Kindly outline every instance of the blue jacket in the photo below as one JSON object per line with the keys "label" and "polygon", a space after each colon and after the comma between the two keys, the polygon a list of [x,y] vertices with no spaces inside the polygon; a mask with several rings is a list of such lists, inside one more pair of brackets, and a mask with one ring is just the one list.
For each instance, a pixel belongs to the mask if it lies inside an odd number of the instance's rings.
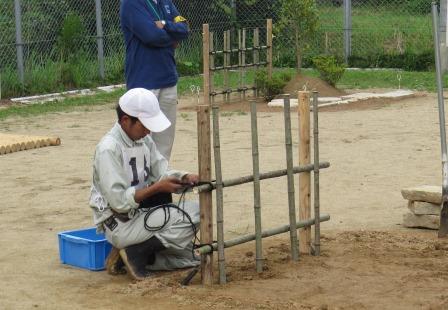
{"label": "blue jacket", "polygon": [[[123,32],[126,46],[126,53],[125,68],[126,84],[128,89],[139,87],[150,89],[156,89],[170,87],[177,84],[178,77],[174,55],[175,45],[178,41],[186,39],[188,35],[188,27],[186,23],[182,22],[175,23],[174,18],[180,15],[171,0],[157,0],[157,4],[152,0],[122,0],[120,10],[121,27]],[[163,29],[157,28],[155,21],[164,19],[166,23]]]}

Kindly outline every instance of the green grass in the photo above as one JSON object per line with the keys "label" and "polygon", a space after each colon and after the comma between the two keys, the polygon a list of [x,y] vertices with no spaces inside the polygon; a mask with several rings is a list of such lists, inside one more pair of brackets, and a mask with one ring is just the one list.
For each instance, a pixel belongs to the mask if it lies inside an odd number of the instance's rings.
{"label": "green grass", "polygon": [[[398,88],[398,83],[397,74],[401,74],[401,88],[411,89],[432,92],[436,91],[435,72],[411,72],[391,70],[350,70],[346,72],[337,86],[341,88],[351,89],[356,88],[362,89],[371,88]],[[71,111],[78,107],[83,107],[87,109],[93,106],[116,103],[119,97],[124,93],[124,89],[119,89],[109,93],[100,93],[90,96],[68,98],[60,101],[28,105],[16,105],[8,107],[0,108],[0,120],[12,117],[25,117],[54,112],[66,112]],[[194,77],[185,77],[180,79],[178,83],[179,95],[191,96],[190,85],[199,85],[202,91],[202,76],[196,76]],[[238,74],[231,74],[229,80],[233,86],[237,85],[238,79]],[[303,74],[310,76],[317,77],[318,73],[314,70],[304,70]],[[216,75],[215,80],[216,85],[222,84],[223,79],[223,75]],[[445,75],[443,81],[445,87],[448,87],[448,75]],[[293,69],[277,70],[278,73],[284,71],[293,72]],[[253,73],[248,73],[248,79],[253,76]],[[202,101],[202,94],[200,98]]]}
{"label": "green grass", "polygon": [[124,93],[124,89],[119,89],[109,93],[99,93],[91,96],[71,97],[59,101],[47,102],[40,104],[16,105],[5,107],[0,109],[0,120],[12,117],[26,117],[55,112],[68,112],[80,107],[88,108],[93,106],[109,104],[112,103],[117,102],[118,98]]}

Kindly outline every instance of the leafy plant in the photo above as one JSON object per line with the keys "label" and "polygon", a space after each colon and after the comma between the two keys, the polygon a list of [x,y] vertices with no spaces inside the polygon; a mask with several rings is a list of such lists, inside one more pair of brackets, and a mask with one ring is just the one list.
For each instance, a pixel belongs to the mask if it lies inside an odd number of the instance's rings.
{"label": "leafy plant", "polygon": [[283,89],[288,82],[291,78],[291,74],[286,72],[282,72],[277,74],[273,74],[272,78],[269,80],[266,70],[258,70],[255,75],[254,81],[257,88],[263,94],[264,98],[268,101],[272,100],[276,95],[281,94]]}
{"label": "leafy plant", "polygon": [[67,14],[64,20],[60,33],[58,37],[58,41],[57,45],[61,55],[61,59],[65,61],[73,57],[82,50],[82,45],[83,39],[85,35],[85,29],[82,22],[81,17],[72,12]]}
{"label": "leafy plant", "polygon": [[345,65],[337,61],[335,57],[326,55],[322,55],[313,58],[313,64],[316,69],[319,73],[321,78],[325,81],[329,83],[330,85],[335,86],[337,82],[341,79],[345,71]]}
{"label": "leafy plant", "polygon": [[302,56],[306,46],[307,41],[311,39],[316,32],[318,23],[318,12],[315,0],[281,0],[279,14],[280,18],[277,24],[276,32],[280,32],[292,33],[294,36],[297,71],[300,72],[302,65]]}

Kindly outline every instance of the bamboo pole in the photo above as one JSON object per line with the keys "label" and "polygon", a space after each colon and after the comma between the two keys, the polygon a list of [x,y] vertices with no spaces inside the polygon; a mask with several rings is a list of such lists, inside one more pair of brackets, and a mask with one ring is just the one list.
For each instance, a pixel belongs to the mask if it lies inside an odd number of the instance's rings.
{"label": "bamboo pole", "polygon": [[297,230],[293,228],[296,227],[296,220],[295,197],[294,185],[293,166],[292,136],[291,129],[290,100],[289,94],[285,96],[284,103],[284,112],[285,134],[285,145],[286,153],[287,173],[288,194],[289,216],[289,221],[291,229],[290,232],[290,236],[291,256],[293,261],[298,261],[299,257],[297,245],[298,240],[297,235]]}
{"label": "bamboo pole", "polygon": [[[225,68],[223,73],[224,77],[223,86],[224,86],[224,90],[228,90],[229,86],[229,71],[226,67],[230,65],[228,61],[228,56],[230,52],[228,48],[228,37],[230,33],[231,32],[225,31],[224,34],[224,43],[223,41],[224,47],[223,45],[224,56],[223,54],[224,68]],[[224,102],[228,102],[228,93],[224,92],[223,96]]]}
{"label": "bamboo pole", "polygon": [[272,77],[272,72],[273,68],[272,64],[273,58],[273,50],[272,43],[273,45],[273,40],[272,29],[273,31],[272,19],[267,19],[267,42],[266,44],[268,48],[267,51],[268,74],[268,78],[271,79]]}
{"label": "bamboo pole", "polygon": [[[239,177],[231,179],[225,180],[223,182],[223,187],[230,187],[252,182],[254,181],[254,175],[246,175],[248,176]],[[261,180],[275,178],[287,175],[287,169],[278,170],[262,173],[260,173],[259,179]],[[214,190],[216,188],[216,184],[212,184],[215,183],[211,181],[212,185],[208,184],[201,185],[197,187],[193,188],[193,193],[197,194]],[[309,164],[309,165],[293,167],[293,172],[294,174],[312,171],[314,168],[314,164]],[[324,169],[330,167],[330,162],[322,162],[318,165],[320,169]]]}
{"label": "bamboo pole", "polygon": [[216,217],[217,225],[217,233],[218,255],[219,281],[220,284],[226,284],[225,252],[224,254],[224,226],[223,203],[223,190],[222,179],[221,164],[220,143],[219,120],[219,106],[214,103],[214,98],[212,98],[212,108],[213,130],[213,139],[214,157],[215,167],[216,189],[216,203],[217,213]]}
{"label": "bamboo pole", "polygon": [[[199,176],[200,180],[211,180],[211,156],[210,133],[210,109],[209,105],[199,105],[198,108],[197,121],[198,131],[198,156]],[[200,234],[201,244],[209,244],[213,242],[212,205],[212,196],[211,192],[207,193],[204,192],[199,195],[200,209]],[[201,276],[203,285],[213,285],[213,255],[201,255]]]}
{"label": "bamboo pole", "polygon": [[[242,83],[243,80],[242,75],[242,30],[240,29],[238,29],[238,67],[239,65],[238,72],[238,88],[241,89],[242,89],[243,84]],[[238,93],[240,102],[242,99],[242,94],[240,90]]]}
{"label": "bamboo pole", "polygon": [[[259,43],[259,28],[255,28],[254,30],[253,43],[253,63],[255,64],[259,63],[259,49],[258,51]],[[259,96],[259,90],[254,84],[254,96],[257,97]],[[257,66],[255,67],[254,68],[254,75],[255,77],[255,73],[258,69],[258,66]]]}
{"label": "bamboo pole", "polygon": [[[310,162],[310,92],[304,91],[299,91],[298,94],[299,107],[298,111],[299,115],[299,165],[308,165]],[[305,220],[311,218],[310,199],[310,190],[311,176],[310,172],[305,172],[299,175],[299,220]],[[300,253],[310,253],[311,232],[310,227],[299,229],[299,249]]]}
{"label": "bamboo pole", "polygon": [[210,40],[209,25],[207,24],[203,24],[203,34],[202,32],[203,38],[203,85],[204,99],[203,104],[208,106],[210,103],[210,54]]}
{"label": "bamboo pole", "polygon": [[258,140],[258,134],[256,102],[255,100],[251,100],[251,123],[252,145],[253,171],[254,198],[255,229],[256,249],[256,269],[258,273],[262,272],[263,268],[262,248],[261,211],[260,182],[259,163]]}
{"label": "bamboo pole", "polygon": [[[226,248],[234,246],[252,241],[256,238],[255,234],[250,234],[248,235],[232,239],[224,242],[225,249]],[[290,225],[286,225],[275,228],[266,230],[262,232],[262,237],[264,238],[276,235],[290,231]],[[213,242],[213,244],[201,247],[195,250],[196,255],[202,255],[206,253],[209,253],[217,249],[217,244]],[[308,227],[315,224],[315,218],[297,222],[295,227],[298,229],[304,227]],[[324,222],[330,220],[330,216],[325,214],[320,217],[320,222]]]}
{"label": "bamboo pole", "polygon": [[[214,71],[210,70],[209,71],[209,92],[214,92]],[[209,51],[214,51],[214,33],[212,32],[210,32],[209,41]],[[215,68],[215,55],[213,52],[209,57],[209,68]]]}
{"label": "bamboo pole", "polygon": [[[314,190],[314,217],[319,219],[320,215],[320,197],[319,174],[319,141],[318,118],[318,92],[313,90],[313,131],[314,153]],[[314,238],[314,255],[319,256],[320,254],[320,223],[316,221],[314,228],[315,235]]]}
{"label": "bamboo pole", "polygon": [[[246,86],[246,67],[245,69],[246,61],[246,51],[245,53],[246,47],[246,30],[247,29],[243,28],[242,33],[242,49],[241,53],[242,63],[243,68],[242,69],[242,87],[245,88]],[[246,99],[246,91],[244,88],[243,93],[243,101],[247,100]]]}

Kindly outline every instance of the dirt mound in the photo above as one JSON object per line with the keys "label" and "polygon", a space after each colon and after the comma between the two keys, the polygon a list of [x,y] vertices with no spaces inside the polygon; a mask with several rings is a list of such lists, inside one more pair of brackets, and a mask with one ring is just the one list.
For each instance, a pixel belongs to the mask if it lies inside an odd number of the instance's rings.
{"label": "dirt mound", "polygon": [[347,94],[342,90],[340,90],[332,86],[318,78],[310,77],[302,75],[297,75],[292,78],[289,82],[284,88],[284,93],[294,94],[298,91],[304,90],[304,86],[306,85],[306,89],[310,91],[316,90],[319,92],[319,96],[326,97],[337,97],[342,96]]}

